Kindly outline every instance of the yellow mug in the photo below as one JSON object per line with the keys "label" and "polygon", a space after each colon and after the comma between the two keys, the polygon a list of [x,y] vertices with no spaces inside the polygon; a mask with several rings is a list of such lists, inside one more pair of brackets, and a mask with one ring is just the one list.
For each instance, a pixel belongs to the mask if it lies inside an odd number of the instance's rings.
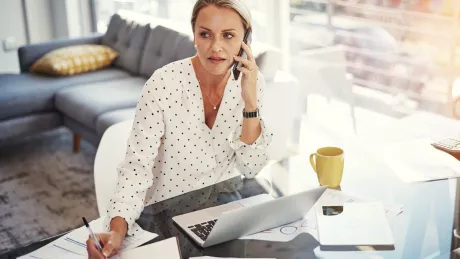
{"label": "yellow mug", "polygon": [[334,188],[340,185],[343,173],[344,161],[344,153],[342,149],[335,147],[325,147],[317,150],[317,152],[310,155],[310,162],[313,168],[317,175],[320,185],[329,187]]}

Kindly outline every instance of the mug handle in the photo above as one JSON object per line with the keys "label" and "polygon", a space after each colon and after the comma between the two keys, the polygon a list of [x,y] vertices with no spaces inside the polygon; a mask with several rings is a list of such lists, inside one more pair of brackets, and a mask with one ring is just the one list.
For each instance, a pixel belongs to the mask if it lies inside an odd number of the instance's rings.
{"label": "mug handle", "polygon": [[316,165],[316,158],[317,154],[315,153],[314,153],[310,155],[310,162],[313,169],[317,174]]}

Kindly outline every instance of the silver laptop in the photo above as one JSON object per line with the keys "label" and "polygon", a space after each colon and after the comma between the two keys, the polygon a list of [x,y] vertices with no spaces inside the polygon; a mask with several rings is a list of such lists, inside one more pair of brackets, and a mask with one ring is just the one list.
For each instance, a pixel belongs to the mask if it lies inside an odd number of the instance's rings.
{"label": "silver laptop", "polygon": [[283,197],[276,199],[271,198],[268,194],[260,195],[214,207],[209,208],[173,217],[173,221],[181,228],[198,244],[202,247],[207,247],[242,237],[248,235],[294,222],[303,218],[316,202],[328,187],[320,187],[314,189]]}

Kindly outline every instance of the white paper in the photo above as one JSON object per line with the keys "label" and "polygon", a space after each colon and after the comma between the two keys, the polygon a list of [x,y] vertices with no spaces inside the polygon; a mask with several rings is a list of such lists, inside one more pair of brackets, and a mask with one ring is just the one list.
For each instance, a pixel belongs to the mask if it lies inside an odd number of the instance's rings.
{"label": "white paper", "polygon": [[119,259],[135,259],[150,258],[154,257],[156,259],[181,259],[180,250],[179,252],[178,242],[176,237],[171,238],[133,249],[122,252]]}
{"label": "white paper", "polygon": [[[308,233],[318,240],[318,233],[315,209],[311,209],[303,219],[296,222],[272,229],[240,238],[241,239],[249,239],[285,242],[292,240],[301,233]],[[330,205],[342,205],[346,203],[359,202],[365,201],[365,199],[360,198],[347,195],[340,191],[331,189],[327,189],[319,199],[315,206]],[[385,211],[387,219],[390,221],[403,212],[403,209],[401,205],[393,205],[391,206],[385,206]]]}
{"label": "white paper", "polygon": [[[80,259],[89,257],[86,250],[86,240],[88,239],[89,233],[85,226],[79,228],[50,243],[39,249],[29,254],[18,258],[19,259],[29,258],[42,259],[67,258],[71,259],[78,258]],[[157,234],[142,230],[132,236],[126,237],[120,251],[125,251],[141,245],[149,241],[158,236]],[[100,218],[89,223],[92,230],[95,233],[103,232],[103,219]],[[114,256],[114,259],[119,257]]]}
{"label": "white paper", "polygon": [[383,156],[387,165],[405,182],[419,182],[428,181],[451,178],[460,177],[460,162],[452,156],[431,146],[432,141],[429,139],[417,139],[413,140],[393,143],[385,147]]}
{"label": "white paper", "polygon": [[319,236],[319,240],[322,245],[394,245],[394,240],[392,232],[387,220],[384,209],[382,204],[378,202],[356,202],[352,203],[347,203],[343,205],[343,210],[339,215],[327,216],[323,215],[323,210],[321,206],[316,207],[316,215],[318,222]]}

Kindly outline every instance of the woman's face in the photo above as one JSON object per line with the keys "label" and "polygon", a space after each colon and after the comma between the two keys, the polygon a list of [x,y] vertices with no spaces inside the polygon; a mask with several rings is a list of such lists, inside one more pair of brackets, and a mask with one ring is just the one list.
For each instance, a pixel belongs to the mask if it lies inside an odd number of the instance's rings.
{"label": "woman's face", "polygon": [[194,42],[196,46],[199,59],[206,71],[214,75],[219,75],[226,74],[234,61],[233,56],[237,55],[240,49],[244,36],[244,29],[242,20],[238,14],[233,10],[226,8],[219,8],[213,5],[210,5],[200,10],[195,25],[194,38]]}

